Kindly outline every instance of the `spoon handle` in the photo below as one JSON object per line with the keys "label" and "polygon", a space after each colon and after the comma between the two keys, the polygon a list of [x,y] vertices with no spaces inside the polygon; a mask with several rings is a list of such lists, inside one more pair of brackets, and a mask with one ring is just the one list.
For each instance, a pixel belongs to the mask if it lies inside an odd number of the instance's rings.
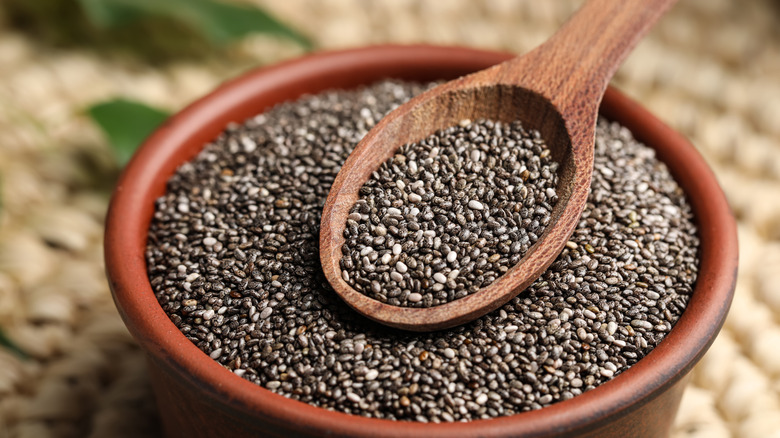
{"label": "spoon handle", "polygon": [[549,40],[526,55],[507,62],[503,71],[504,81],[520,85],[544,94],[559,110],[565,119],[570,111],[582,110],[581,105],[586,102],[597,107],[611,78],[636,44],[649,30],[657,20],[677,0],[590,0],[585,3]]}

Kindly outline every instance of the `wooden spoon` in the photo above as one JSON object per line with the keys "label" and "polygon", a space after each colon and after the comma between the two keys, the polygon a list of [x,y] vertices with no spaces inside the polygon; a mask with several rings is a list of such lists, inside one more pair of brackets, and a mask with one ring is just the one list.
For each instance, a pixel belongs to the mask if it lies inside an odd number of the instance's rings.
{"label": "wooden spoon", "polygon": [[[521,292],[544,272],[560,253],[577,224],[589,194],[594,154],[595,128],[600,101],[611,77],[634,46],[675,0],[590,0],[546,42],[529,53],[482,71],[445,83],[414,98],[385,117],[367,134],[350,155],[333,183],[323,211],[320,239],[320,256],[325,275],[337,294],[355,310],[369,318],[389,326],[414,331],[427,331],[447,328],[471,321],[501,306]],[[457,124],[464,119],[488,119],[508,122],[519,120],[528,128],[538,129],[550,149],[552,158],[559,163],[558,199],[546,230],[518,263],[491,284],[466,297],[442,305],[426,308],[400,307],[382,303],[355,290],[343,279],[340,264],[347,216],[358,198],[359,190],[381,163],[392,157],[400,146],[423,139],[437,131]]]}

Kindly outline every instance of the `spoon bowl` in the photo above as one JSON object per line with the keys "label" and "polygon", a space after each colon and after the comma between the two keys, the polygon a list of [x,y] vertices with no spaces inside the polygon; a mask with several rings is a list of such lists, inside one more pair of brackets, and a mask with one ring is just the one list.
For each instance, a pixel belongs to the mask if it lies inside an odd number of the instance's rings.
{"label": "spoon bowl", "polygon": [[[465,323],[501,306],[529,285],[543,272],[559,253],[575,226],[582,208],[575,212],[567,211],[566,206],[572,205],[572,179],[579,175],[588,177],[579,182],[585,189],[589,188],[592,159],[575,159],[564,120],[552,104],[541,96],[521,87],[505,84],[474,87],[469,76],[443,85],[447,90],[434,89],[417,97],[399,110],[409,110],[401,117],[386,117],[367,136],[349,157],[328,196],[335,202],[329,202],[323,215],[323,225],[327,217],[330,223],[343,225],[330,229],[322,228],[320,251],[325,274],[332,286],[349,305],[363,315],[392,327],[415,331],[431,331]],[[521,261],[489,286],[465,297],[439,306],[424,308],[401,307],[383,303],[355,290],[342,277],[340,263],[344,241],[344,226],[351,209],[359,197],[359,190],[380,164],[392,157],[397,148],[383,147],[391,143],[398,146],[420,140],[439,130],[455,125],[465,119],[475,120],[481,118],[509,123],[518,120],[538,130],[547,143],[553,160],[559,163],[558,202],[554,205],[547,231],[540,236],[539,243],[546,239],[560,244],[534,244]],[[566,227],[554,227],[566,213],[575,215],[568,218]],[[428,93],[435,93],[429,98]]]}
{"label": "spoon bowl", "polygon": [[[554,36],[533,51],[482,71],[442,84],[412,99],[383,118],[356,147],[335,179],[323,210],[320,239],[320,258],[325,276],[339,296],[354,309],[365,316],[388,326],[415,331],[428,331],[448,328],[471,321],[501,306],[521,292],[545,271],[561,251],[575,227],[587,201],[593,165],[595,129],[600,101],[611,77],[636,43],[675,0],[590,0]],[[491,284],[465,297],[435,307],[415,308],[389,305],[369,297],[351,287],[343,278],[340,266],[347,217],[359,196],[359,191],[374,171],[403,145],[419,141],[437,131],[457,124],[464,120],[487,119],[504,122],[521,121],[525,127],[538,130],[551,152],[551,158],[559,164],[557,193],[558,198],[545,231],[519,262]]]}

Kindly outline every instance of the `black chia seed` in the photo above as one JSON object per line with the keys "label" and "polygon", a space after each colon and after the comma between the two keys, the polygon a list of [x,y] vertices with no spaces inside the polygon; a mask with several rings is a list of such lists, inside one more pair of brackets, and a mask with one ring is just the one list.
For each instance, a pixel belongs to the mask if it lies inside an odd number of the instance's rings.
{"label": "black chia seed", "polygon": [[321,272],[318,250],[320,212],[335,175],[352,148],[382,115],[425,88],[418,85],[384,82],[361,90],[328,92],[278,106],[239,125],[232,125],[190,162],[183,164],[169,180],[166,194],[159,199],[149,231],[146,255],[150,281],[161,305],[181,332],[204,352],[237,375],[284,396],[324,408],[371,417],[428,422],[458,421],[503,416],[539,408],[573,397],[606,382],[645,356],[672,328],[688,302],[697,273],[698,238],[684,195],[652,150],[634,141],[626,128],[601,120],[598,125],[594,176],[589,201],[574,236],[552,266],[529,289],[503,307],[467,325],[436,333],[414,334],[390,330],[359,317],[333,293]]}
{"label": "black chia seed", "polygon": [[439,131],[419,142],[402,146],[396,154],[376,170],[360,190],[360,197],[350,212],[344,233],[343,256],[340,263],[344,280],[361,293],[388,304],[407,307],[431,307],[462,298],[488,285],[520,261],[548,225],[553,207],[556,203],[557,167],[539,133],[533,130],[526,131],[519,122],[508,124],[482,120],[475,123],[465,119],[458,125]]}

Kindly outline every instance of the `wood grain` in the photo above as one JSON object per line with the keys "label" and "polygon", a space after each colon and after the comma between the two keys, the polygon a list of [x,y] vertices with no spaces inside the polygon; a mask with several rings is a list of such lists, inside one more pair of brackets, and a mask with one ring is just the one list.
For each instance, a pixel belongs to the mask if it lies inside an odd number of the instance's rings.
{"label": "wood grain", "polygon": [[[675,0],[590,0],[554,36],[533,51],[487,69],[446,83],[416,97],[381,120],[356,147],[343,166],[332,187],[323,211],[320,239],[320,256],[326,278],[345,302],[358,312],[378,322],[397,328],[416,331],[438,330],[468,322],[501,306],[524,290],[555,260],[573,231],[584,208],[589,191],[592,171],[596,120],[601,99],[611,77],[637,42]],[[539,130],[559,165],[558,201],[553,210],[550,224],[521,261],[490,285],[466,297],[438,306],[427,308],[406,308],[384,304],[355,290],[342,279],[339,263],[342,255],[343,234],[349,212],[358,198],[358,191],[380,164],[390,158],[400,146],[423,139],[436,131],[456,124],[464,119],[489,119],[507,122],[519,120],[527,127]]]}

